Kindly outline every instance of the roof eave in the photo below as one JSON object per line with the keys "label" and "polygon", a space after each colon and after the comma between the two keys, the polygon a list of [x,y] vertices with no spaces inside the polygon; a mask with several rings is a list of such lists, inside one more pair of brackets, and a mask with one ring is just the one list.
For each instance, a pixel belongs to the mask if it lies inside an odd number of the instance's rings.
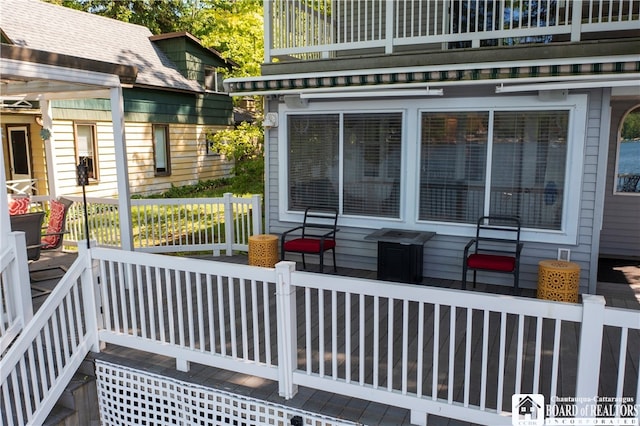
{"label": "roof eave", "polygon": [[137,67],[133,66],[93,60],[27,48],[25,47],[6,44],[2,44],[0,51],[0,58],[5,59],[19,60],[19,61],[49,65],[108,74],[118,75],[120,81],[123,86],[129,86],[134,84],[136,80],[138,72]]}

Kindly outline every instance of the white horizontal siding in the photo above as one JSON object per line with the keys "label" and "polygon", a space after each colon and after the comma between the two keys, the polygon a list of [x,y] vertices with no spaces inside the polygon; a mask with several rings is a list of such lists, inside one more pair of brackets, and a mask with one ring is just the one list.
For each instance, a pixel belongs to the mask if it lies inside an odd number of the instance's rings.
{"label": "white horizontal siding", "polygon": [[[150,123],[125,123],[125,129],[131,194],[147,194],[165,191],[173,187],[194,184],[201,180],[210,180],[229,176],[232,163],[217,155],[208,155],[206,147],[206,133],[208,129],[215,130],[201,125],[169,124],[170,138],[171,176],[155,176],[153,156],[152,127]],[[56,168],[60,194],[79,195],[83,191],[76,184],[76,160],[73,131],[73,121],[65,120],[55,120],[52,129],[55,139]],[[97,122],[99,182],[86,187],[87,194],[91,196],[113,196],[117,195],[115,149],[113,139],[112,126],[110,122]]]}

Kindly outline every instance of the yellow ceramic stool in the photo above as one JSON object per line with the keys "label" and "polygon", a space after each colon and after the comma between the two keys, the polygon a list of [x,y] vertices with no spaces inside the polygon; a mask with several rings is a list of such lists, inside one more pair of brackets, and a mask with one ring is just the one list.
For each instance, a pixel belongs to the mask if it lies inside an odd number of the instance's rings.
{"label": "yellow ceramic stool", "polygon": [[540,299],[578,303],[580,268],[578,264],[572,262],[557,260],[543,260],[539,262],[537,297]]}
{"label": "yellow ceramic stool", "polygon": [[273,268],[279,260],[278,255],[278,236],[267,234],[261,234],[257,235],[249,236],[249,265],[267,267]]}

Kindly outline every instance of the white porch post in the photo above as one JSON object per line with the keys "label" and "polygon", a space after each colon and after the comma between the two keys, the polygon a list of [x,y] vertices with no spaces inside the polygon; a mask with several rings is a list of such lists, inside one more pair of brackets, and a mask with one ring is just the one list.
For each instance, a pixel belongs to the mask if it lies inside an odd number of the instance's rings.
{"label": "white porch post", "polygon": [[581,326],[577,367],[576,392],[577,399],[584,398],[589,399],[598,395],[598,386],[602,347],[604,319],[605,300],[603,296],[595,295],[583,294],[583,317]]}
{"label": "white porch post", "polygon": [[[45,155],[47,171],[48,193],[50,198],[53,199],[57,198],[57,192],[59,187],[56,169],[57,167],[55,159],[56,158],[55,151],[55,134],[52,132],[49,140],[45,142]],[[41,111],[43,123],[43,127],[52,131],[52,118],[51,102],[47,99],[43,99],[41,102]]]}
{"label": "white porch post", "polygon": [[[4,160],[4,150],[0,148],[0,186],[1,190],[0,197],[0,235],[4,236],[11,232],[11,227],[10,223],[8,203],[5,171]],[[0,140],[1,142],[4,135],[0,134]]]}
{"label": "white porch post", "polygon": [[295,262],[283,261],[276,264],[277,289],[276,302],[278,332],[277,336],[278,344],[278,367],[279,395],[287,399],[293,398],[297,392],[297,386],[293,382],[293,373],[297,367],[297,352],[296,337],[297,335],[295,323],[296,319],[296,303],[295,286],[291,286],[291,274],[295,269]]}
{"label": "white porch post", "polygon": [[114,142],[116,158],[118,199],[121,241],[121,249],[131,251],[133,250],[133,240],[131,226],[131,208],[127,158],[124,116],[124,106],[122,94],[122,88],[119,86],[110,89],[112,119]]}
{"label": "white porch post", "polygon": [[252,203],[253,231],[253,235],[257,235],[262,234],[262,226],[261,195],[252,195]]}
{"label": "white porch post", "polygon": [[33,311],[28,263],[25,234],[23,231],[5,233],[6,241],[3,235],[3,239],[14,248],[16,257],[14,261],[8,282],[10,289],[10,293],[9,297],[18,317],[22,319],[23,329],[33,317]]}
{"label": "white porch post", "polygon": [[226,256],[233,256],[234,230],[234,207],[232,201],[232,193],[223,193],[224,204],[225,226],[225,238]]}

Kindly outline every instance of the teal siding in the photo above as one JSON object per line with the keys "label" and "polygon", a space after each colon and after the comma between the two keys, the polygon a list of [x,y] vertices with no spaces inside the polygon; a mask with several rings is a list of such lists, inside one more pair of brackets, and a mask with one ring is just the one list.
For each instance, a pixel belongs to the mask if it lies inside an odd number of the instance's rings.
{"label": "teal siding", "polygon": [[[207,93],[203,94],[163,92],[157,90],[127,89],[123,91],[125,115],[125,122],[177,123],[182,124],[219,125],[223,126],[232,125],[232,100],[228,95]],[[83,99],[81,100],[62,100],[53,102],[53,118],[60,119],[111,121],[111,108],[109,99]]]}
{"label": "teal siding", "polygon": [[182,74],[189,79],[197,81],[204,86],[204,72],[205,66],[218,67],[226,67],[227,65],[219,58],[214,55],[207,49],[195,43],[186,37],[158,40],[154,42],[167,56],[177,67]]}

